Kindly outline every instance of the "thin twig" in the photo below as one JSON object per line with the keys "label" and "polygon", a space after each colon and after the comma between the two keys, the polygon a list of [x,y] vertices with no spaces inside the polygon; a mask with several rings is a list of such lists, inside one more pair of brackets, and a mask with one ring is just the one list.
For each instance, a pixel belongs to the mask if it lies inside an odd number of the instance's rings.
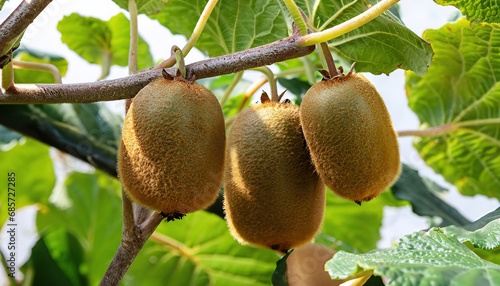
{"label": "thin twig", "polygon": [[130,33],[129,54],[129,58],[128,62],[129,74],[135,74],[138,70],[138,20],[138,16],[137,5],[135,0],[128,0],[128,8],[130,16]]}
{"label": "thin twig", "polygon": [[332,39],[349,32],[362,26],[374,19],[386,11],[395,4],[399,2],[399,0],[382,0],[364,12],[346,21],[331,28],[324,30],[320,32],[313,33],[302,37],[301,42],[301,46],[307,46],[320,43],[322,42],[326,42]]}
{"label": "thin twig", "polygon": [[[54,84],[50,85],[44,84],[28,85],[18,85],[5,91],[4,95],[0,97],[0,104],[30,104],[53,103],[88,103],[102,101],[107,101],[131,98],[136,95],[138,91],[154,79],[162,76],[161,70],[156,69],[141,72],[124,78],[96,82],[72,84]],[[188,79],[199,79],[234,73],[239,71],[272,64],[278,62],[307,55],[314,50],[314,46],[306,47],[299,47],[300,36],[296,33],[290,37],[262,46],[231,54],[196,62],[186,66]],[[169,73],[174,74],[174,68],[169,68]]]}
{"label": "thin twig", "polygon": [[274,74],[271,69],[265,66],[264,67],[260,67],[253,69],[253,70],[261,72],[265,75],[269,83],[271,92],[271,100],[274,102],[279,102],[279,100],[277,90],[276,78]]}
{"label": "thin twig", "polygon": [[33,21],[53,0],[32,0],[30,1],[22,1],[18,7],[7,17],[4,22],[0,24],[0,53],[7,52],[6,49],[20,34],[24,32],[27,28]]}
{"label": "thin twig", "polygon": [[[218,1],[219,0],[209,0],[205,6],[193,31],[190,37],[185,45],[182,50],[184,56],[187,56],[190,51],[194,46],[202,32],[214,8]],[[155,69],[159,69],[172,67],[175,62],[175,57],[172,55],[171,57],[164,61],[159,64]]]}
{"label": "thin twig", "polygon": [[439,136],[447,134],[456,130],[458,127],[457,125],[452,123],[448,123],[443,125],[426,129],[420,130],[412,130],[398,131],[397,133],[399,137],[410,136],[424,137]]}
{"label": "thin twig", "polygon": [[224,92],[220,100],[220,104],[222,107],[229,98],[232,92],[241,79],[243,74],[243,72],[237,72],[234,76],[233,80],[232,81]]}
{"label": "thin twig", "polygon": [[42,63],[29,62],[14,60],[12,60],[13,66],[16,69],[27,69],[41,71],[47,72],[51,74],[52,74],[55,83],[60,84],[62,83],[62,77],[59,70],[56,66],[52,64]]}

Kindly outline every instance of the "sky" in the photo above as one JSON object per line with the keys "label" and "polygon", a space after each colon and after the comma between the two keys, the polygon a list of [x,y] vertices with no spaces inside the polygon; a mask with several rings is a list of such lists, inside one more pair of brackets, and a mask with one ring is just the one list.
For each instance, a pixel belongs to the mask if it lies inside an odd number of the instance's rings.
{"label": "sky", "polygon": [[[68,15],[73,12],[106,20],[120,12],[127,14],[111,1],[93,0],[80,1],[70,0],[54,0],[40,15],[28,29],[22,43],[26,47],[59,55],[67,59],[69,63],[68,73],[63,79],[64,83],[88,82],[95,81],[100,73],[100,68],[96,65],[90,65],[61,43],[59,34],[56,28],[57,23],[64,15]],[[419,125],[418,118],[408,107],[404,85],[404,71],[398,70],[388,76],[384,75],[376,76],[369,74],[365,74],[377,88],[387,106],[397,131],[417,129]],[[438,6],[431,0],[401,0],[400,5],[401,17],[406,26],[420,36],[427,29],[437,29],[447,22],[459,11],[455,8]],[[402,236],[417,230],[426,228],[428,224],[426,219],[414,215],[409,207],[399,208],[393,208],[387,207],[384,212],[384,218],[382,230],[383,238],[379,243],[379,247],[388,247],[396,240]],[[150,19],[143,15],[139,15],[139,31],[142,37],[148,42],[155,61],[169,56],[171,45],[183,46],[186,41],[185,36],[174,36],[157,22]],[[452,186],[449,192],[442,198],[456,208],[472,221],[497,208],[499,201],[487,199],[481,196],[471,197],[463,197]],[[429,168],[425,164],[412,146],[412,137],[399,138],[402,161],[418,169],[422,175],[430,178],[446,186],[446,182]],[[12,0],[7,2],[0,12],[0,23],[19,4],[21,0]],[[127,68],[113,67],[109,78],[114,78],[127,76]],[[202,59],[203,55],[194,49],[186,58],[187,63]],[[107,103],[109,107],[116,111],[123,111],[123,101]],[[28,235],[31,230],[26,230]]]}

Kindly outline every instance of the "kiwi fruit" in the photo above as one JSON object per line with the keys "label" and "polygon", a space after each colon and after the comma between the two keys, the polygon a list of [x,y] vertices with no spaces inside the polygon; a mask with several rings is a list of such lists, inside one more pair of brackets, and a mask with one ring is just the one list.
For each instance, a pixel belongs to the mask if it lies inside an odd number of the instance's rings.
{"label": "kiwi fruit", "polygon": [[310,158],[300,125],[299,108],[294,104],[266,101],[265,103],[252,105],[240,113],[233,123],[228,135],[226,153],[224,188],[224,205],[228,224],[231,234],[241,243],[265,247],[284,253],[293,247],[312,241],[322,224],[325,204],[325,187],[315,170]]}
{"label": "kiwi fruit", "polygon": [[310,286],[314,285],[335,286],[341,285],[344,281],[340,280],[333,280],[325,269],[325,263],[333,257],[336,252],[332,249],[322,245],[310,243],[294,249],[287,258],[286,263],[286,274],[287,284],[290,286]]}
{"label": "kiwi fruit", "polygon": [[118,175],[126,192],[134,201],[153,210],[159,211],[168,217],[192,212],[208,207],[216,199],[222,181],[225,149],[225,126],[221,106],[212,92],[200,85],[178,78],[171,80],[161,78],[153,81],[139,91],[135,97],[126,115],[118,154]]}
{"label": "kiwi fruit", "polygon": [[300,109],[300,119],[306,141],[310,150],[311,156],[318,173],[325,184],[338,196],[360,203],[371,200],[388,187],[396,180],[400,173],[401,165],[397,137],[385,104],[374,86],[363,75],[350,73],[316,83],[305,93]]}

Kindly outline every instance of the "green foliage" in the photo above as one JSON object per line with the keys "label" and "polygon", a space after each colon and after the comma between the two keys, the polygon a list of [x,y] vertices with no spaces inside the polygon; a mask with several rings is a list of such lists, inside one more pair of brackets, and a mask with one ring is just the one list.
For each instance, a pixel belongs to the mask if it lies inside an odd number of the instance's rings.
{"label": "green foliage", "polygon": [[88,285],[86,278],[80,271],[80,266],[83,262],[83,250],[76,237],[61,228],[56,228],[51,231],[43,233],[41,237],[32,249],[32,253],[28,262],[23,267],[23,271],[31,273],[32,285],[72,285],[79,286]]}
{"label": "green foliage", "polygon": [[[169,2],[166,0],[137,0],[136,2],[138,13],[141,14],[153,15],[159,12],[164,6],[166,2]],[[113,0],[117,5],[123,9],[128,10],[128,0]]]}
{"label": "green foliage", "polygon": [[498,1],[492,0],[483,1],[471,0],[433,0],[437,3],[441,5],[451,5],[459,8],[462,13],[467,16],[470,21],[474,21],[494,23],[500,23],[500,6]]}
{"label": "green foliage", "polygon": [[339,240],[347,243],[359,252],[365,252],[377,247],[376,244],[380,239],[380,235],[379,231],[382,223],[383,211],[384,202],[382,198],[378,197],[368,202],[363,202],[361,207],[354,202],[336,197],[331,190],[327,189],[327,197],[324,224],[321,231]]}
{"label": "green foliage", "polygon": [[[128,59],[130,36],[130,27],[129,20],[121,13],[114,16],[109,21],[105,21],[92,17],[85,17],[73,12],[70,16],[66,16],[59,22],[57,27],[62,36],[61,37],[62,41],[71,49],[88,62],[101,65],[104,71],[100,78],[106,77],[109,72],[110,65],[128,66]],[[139,36],[138,59],[139,68],[141,69],[149,67],[153,65],[153,60],[146,42]]]}
{"label": "green foliage", "polygon": [[[61,75],[62,77],[66,74],[68,67],[68,63],[66,59],[56,56],[25,49],[16,50],[14,58],[15,60],[33,63],[51,64],[55,66]],[[48,72],[23,69],[15,69],[14,74],[16,83],[55,83],[54,76]]]}
{"label": "green foliage", "polygon": [[[15,190],[10,192],[15,193],[15,197],[10,197],[15,199],[16,210],[29,205],[36,205],[42,208],[47,202],[55,183],[55,176],[52,161],[49,155],[49,148],[46,146],[32,139],[26,139],[7,150],[0,149],[0,179],[4,185],[0,200],[2,212],[0,212],[0,225],[4,224],[7,218],[7,209],[8,203],[7,188],[10,187]],[[8,177],[15,177],[15,186],[7,186]],[[8,176],[9,173],[15,173],[15,176]],[[13,217],[16,221],[12,223],[17,222],[17,217]]]}
{"label": "green foliage", "polygon": [[125,285],[144,285],[146,281],[161,281],[165,284],[172,285],[268,285],[272,275],[278,255],[269,250],[244,246],[237,243],[229,233],[225,221],[212,214],[201,211],[187,215],[181,220],[161,224],[154,235],[145,245],[134,262],[125,278]]}
{"label": "green foliage", "polygon": [[[263,45],[287,36],[287,28],[280,8],[277,2],[272,0],[220,0],[214,9],[196,45],[198,49],[210,56],[218,56],[244,50],[249,48]],[[190,36],[208,0],[169,0],[161,12],[151,17],[156,19],[173,33]]]}
{"label": "green foliage", "polygon": [[[389,12],[384,14],[355,30],[329,41],[329,47],[336,53],[352,62],[356,62],[356,71],[361,72],[370,72],[374,74],[388,74],[398,68],[414,71],[421,76],[426,72],[431,60],[432,52],[430,45],[404,26],[395,16]],[[319,2],[307,0],[298,0],[297,3],[318,30],[323,30],[335,26],[360,14],[368,9],[366,1],[342,1],[324,0]],[[378,1],[369,1],[373,5]]]}
{"label": "green foliage", "polygon": [[442,200],[431,191],[425,183],[423,179],[419,176],[417,171],[405,164],[403,164],[402,173],[391,189],[395,197],[401,200],[406,200],[411,203],[413,212],[421,216],[440,217],[442,222],[438,225],[440,226],[452,225],[463,226],[471,223],[454,208]]}
{"label": "green foliage", "polygon": [[340,251],[325,265],[333,279],[344,279],[350,276],[365,274],[372,271],[376,275],[380,275],[390,279],[389,285],[426,285],[430,284],[441,285],[497,285],[500,281],[500,266],[482,259],[452,236],[444,234],[440,229],[434,228],[426,232],[417,232],[406,236],[400,239],[396,248],[385,250],[378,250],[359,255]]}
{"label": "green foliage", "polygon": [[447,180],[457,186],[460,192],[467,195],[482,194],[491,197],[500,198],[498,190],[500,186],[500,146],[499,142],[500,138],[500,87],[498,80],[500,76],[500,45],[500,26],[496,24],[476,24],[463,19],[456,23],[448,24],[437,30],[429,30],[424,33],[424,38],[432,44],[435,54],[432,65],[424,76],[418,76],[410,72],[407,76],[407,87],[410,107],[416,112],[423,127],[451,127],[452,132],[438,136],[426,137],[416,140],[415,146],[426,163]]}
{"label": "green foliage", "polygon": [[[41,234],[48,233],[61,229],[68,233],[66,237],[74,236],[78,241],[79,246],[73,246],[74,242],[68,242],[68,246],[62,245],[49,247],[52,259],[59,269],[65,272],[68,277],[70,272],[75,270],[67,265],[65,260],[54,257],[63,247],[72,247],[72,254],[80,248],[84,251],[82,261],[75,260],[80,264],[75,266],[78,270],[79,275],[84,275],[91,285],[97,285],[101,279],[115,252],[120,240],[122,224],[121,217],[121,199],[119,195],[121,188],[118,181],[102,174],[88,174],[74,173],[69,176],[64,184],[63,193],[58,196],[54,203],[48,203],[43,211],[39,212],[37,216],[37,227]],[[38,270],[43,272],[43,268]],[[46,239],[42,237],[46,243]]]}

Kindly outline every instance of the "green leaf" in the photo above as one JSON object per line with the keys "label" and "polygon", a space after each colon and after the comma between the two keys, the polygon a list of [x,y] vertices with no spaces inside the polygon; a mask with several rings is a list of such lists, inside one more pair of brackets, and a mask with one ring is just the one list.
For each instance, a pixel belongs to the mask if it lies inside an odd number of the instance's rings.
{"label": "green leaf", "polygon": [[91,285],[97,285],[101,279],[115,252],[120,242],[122,222],[121,215],[121,199],[119,195],[121,188],[118,181],[100,173],[90,174],[73,173],[69,176],[64,184],[65,195],[61,195],[56,204],[50,204],[46,210],[37,214],[37,227],[40,232],[56,227],[63,228],[77,238],[84,252],[84,260],[80,266]]}
{"label": "green leaf", "polygon": [[5,127],[0,125],[0,150],[3,149],[4,149],[2,145],[9,145],[13,142],[15,141],[19,141],[23,136],[20,134],[16,132],[6,128]]}
{"label": "green leaf", "polygon": [[498,1],[489,1],[467,0],[433,0],[438,4],[445,6],[449,5],[457,7],[470,21],[474,21],[494,23],[500,23],[500,6]]}
{"label": "green leaf", "polygon": [[[67,60],[61,57],[31,50],[23,49],[18,49],[14,54],[14,58],[15,60],[33,63],[51,64],[55,66],[58,70],[61,76],[61,77],[65,75],[68,68],[68,64]],[[50,73],[45,71],[41,71],[24,69],[15,69],[14,71],[15,83],[56,83],[54,76]]]}
{"label": "green leaf", "polygon": [[350,246],[361,252],[365,252],[375,248],[377,243],[380,239],[380,235],[379,230],[382,224],[383,210],[384,205],[382,199],[378,197],[368,202],[365,202],[360,206],[351,201],[336,197],[331,190],[327,189],[327,196],[324,222],[322,232],[327,234],[341,241],[345,242]]}
{"label": "green leaf", "polygon": [[[214,9],[196,45],[201,51],[212,57],[232,53],[254,47],[263,45],[287,36],[287,27],[279,5],[277,1],[267,0],[220,0]],[[191,1],[187,0],[169,0],[160,13],[151,17],[157,20],[175,34],[182,34],[189,38],[208,0]]]}
{"label": "green leaf", "polygon": [[[126,18],[124,14],[120,13],[111,18],[107,23],[111,31],[112,35],[111,41],[112,65],[127,66],[128,64],[129,49],[130,43],[130,21]],[[147,43],[143,39],[142,37],[139,37],[137,56],[138,58],[138,69],[145,69],[153,66],[154,62]]]}
{"label": "green leaf", "polygon": [[467,230],[456,226],[450,226],[443,229],[444,233],[455,236],[459,241],[463,242],[470,241],[474,247],[489,250],[496,248],[500,246],[500,219],[497,219],[490,222],[483,227],[479,229],[472,231]]}
{"label": "green leaf", "polygon": [[291,253],[292,252],[288,252],[288,253],[276,262],[276,268],[273,274],[272,279],[272,285],[275,286],[288,286],[286,274],[287,266],[286,262],[288,257]]}
{"label": "green leaf", "polygon": [[72,285],[76,286],[83,285],[88,285],[87,281],[80,271],[80,266],[83,260],[83,250],[76,237],[59,228],[56,228],[43,234],[32,249],[30,258],[23,268],[29,268],[33,273],[33,285]]}
{"label": "green leaf", "polygon": [[[138,13],[139,14],[153,15],[158,13],[164,6],[168,1],[169,0],[137,0],[136,2]],[[128,11],[128,0],[113,0],[119,7]]]}
{"label": "green leaf", "polygon": [[181,220],[161,224],[134,261],[124,280],[126,285],[143,285],[147,281],[162,281],[163,284],[172,286],[181,285],[268,285],[275,267],[275,262],[280,258],[273,251],[239,245],[230,235],[225,221],[215,215],[200,211],[186,216]]}
{"label": "green leaf", "polygon": [[[57,28],[61,34],[62,41],[71,49],[84,59],[90,63],[102,65],[103,72],[100,78],[104,78],[109,72],[110,65],[128,66],[128,58],[130,35],[130,27],[129,20],[121,13],[116,15],[107,21],[92,17],[86,17],[73,13],[68,16],[65,16],[58,24]],[[145,68],[153,65],[153,60],[146,42],[139,36],[138,58],[139,64],[139,68]]]}
{"label": "green leaf", "polygon": [[499,219],[500,219],[500,207],[495,210],[485,215],[476,221],[468,225],[462,227],[465,229],[470,231],[474,231],[479,229],[483,227],[487,224],[494,220]]}
{"label": "green leaf", "polygon": [[[24,206],[36,204],[41,207],[47,204],[50,195],[55,184],[55,176],[52,161],[49,155],[49,148],[45,145],[30,139],[26,139],[21,141],[9,150],[0,150],[0,180],[5,185],[0,200],[2,208],[0,215],[0,225],[3,225],[7,218],[8,203],[15,203],[15,208],[19,209]],[[17,222],[17,218],[14,215],[12,224]],[[9,181],[13,183],[8,185],[8,178],[14,178]],[[14,194],[8,196],[8,192]]]}
{"label": "green leaf", "polygon": [[[356,72],[370,72],[374,74],[388,74],[398,68],[413,71],[421,75],[426,72],[432,58],[432,50],[430,45],[407,28],[391,12],[387,12],[355,30],[329,41],[329,46],[334,52],[352,62],[356,62]],[[360,14],[369,8],[367,1],[343,1],[325,0],[321,1],[297,0],[296,2],[302,9],[318,30],[323,30],[335,26]],[[379,1],[368,1],[372,6]]]}
{"label": "green leaf", "polygon": [[359,255],[340,251],[327,263],[326,267],[332,278],[344,279],[355,274],[359,275],[373,271],[375,275],[387,277],[391,281],[386,285],[498,285],[500,281],[500,266],[482,259],[452,236],[444,234],[441,230],[433,228],[427,232],[417,232],[406,236],[400,239],[396,248],[387,250],[378,250]]}
{"label": "green leaf", "polygon": [[58,31],[61,33],[61,39],[69,48],[77,53],[81,57],[90,63],[97,64],[102,64],[111,58],[111,39],[112,35],[111,30],[105,21],[92,17],[85,17],[75,13],[73,13],[60,20],[57,26]]}
{"label": "green leaf", "polygon": [[93,103],[91,104],[25,105],[0,105],[0,124],[55,147],[78,158],[84,159],[111,174],[116,174],[116,156],[118,143],[121,135],[122,118],[108,110],[103,103]]}
{"label": "green leaf", "polygon": [[438,130],[448,130],[449,132],[442,135],[420,138],[415,141],[415,145],[423,159],[437,172],[443,175],[446,180],[456,185],[461,193],[468,195],[482,194],[491,197],[500,198],[500,123],[500,57],[500,26],[496,24],[483,24],[471,23],[464,19],[454,23],[448,24],[437,30],[427,30],[423,37],[432,44],[435,54],[432,65],[426,75],[420,77],[412,73],[407,74],[407,88],[410,107],[417,113],[423,128],[434,127]]}
{"label": "green leaf", "polygon": [[423,216],[438,217],[442,219],[439,225],[440,226],[452,225],[463,226],[471,223],[454,208],[442,200],[432,192],[428,188],[423,179],[419,176],[418,172],[407,165],[403,163],[402,173],[391,189],[395,197],[401,200],[406,200],[410,202],[414,213]]}

